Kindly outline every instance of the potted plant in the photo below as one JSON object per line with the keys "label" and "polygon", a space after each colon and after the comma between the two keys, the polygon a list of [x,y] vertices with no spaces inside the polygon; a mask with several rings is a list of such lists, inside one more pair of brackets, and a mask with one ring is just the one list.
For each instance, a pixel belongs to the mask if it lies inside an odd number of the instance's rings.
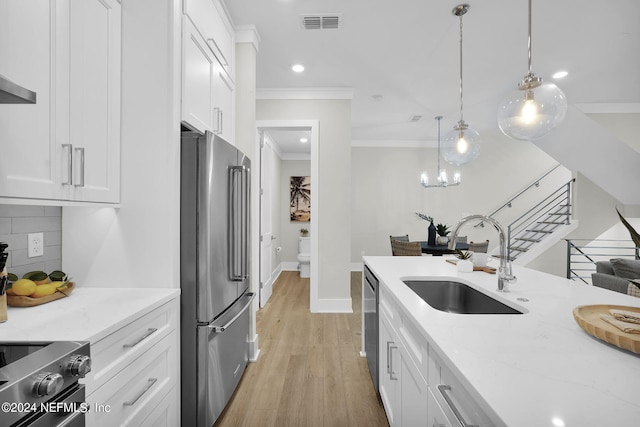
{"label": "potted plant", "polygon": [[300,230],[300,234],[303,238],[304,237],[308,236],[309,232],[309,230],[305,228],[301,228]]}
{"label": "potted plant", "polygon": [[427,244],[431,246],[437,245],[436,244],[436,228],[433,223],[433,217],[417,212],[414,213],[421,219],[430,222],[430,224],[428,228],[428,239]]}
{"label": "potted plant", "polygon": [[448,233],[449,234],[450,233],[449,228],[446,224],[444,224],[440,223],[436,225],[436,231],[438,235],[436,239],[436,243],[439,245],[446,245],[449,241]]}
{"label": "potted plant", "polygon": [[473,264],[471,260],[472,252],[464,251],[457,249],[455,255],[458,259],[456,264],[458,272],[473,272]]}

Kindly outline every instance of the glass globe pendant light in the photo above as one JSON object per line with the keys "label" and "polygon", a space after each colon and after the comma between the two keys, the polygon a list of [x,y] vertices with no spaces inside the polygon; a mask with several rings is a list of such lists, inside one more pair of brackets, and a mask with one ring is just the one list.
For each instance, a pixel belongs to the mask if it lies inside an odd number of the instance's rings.
{"label": "glass globe pendant light", "polygon": [[421,173],[420,181],[422,186],[426,188],[442,187],[455,186],[460,185],[461,181],[461,177],[460,173],[456,171],[453,176],[453,183],[450,183],[447,174],[446,170],[440,168],[440,122],[443,116],[436,116],[435,118],[438,122],[438,135],[437,168],[437,183],[429,184],[429,179],[427,171]]}
{"label": "glass globe pendant light", "polygon": [[451,131],[446,134],[443,140],[444,154],[444,159],[448,162],[455,165],[461,165],[469,162],[478,157],[480,150],[480,137],[479,133],[465,123],[463,116],[463,84],[462,61],[462,47],[463,29],[462,16],[468,12],[469,8],[469,4],[461,4],[453,8],[452,13],[460,18],[460,54],[459,52],[460,61],[460,119],[456,126]]}
{"label": "glass globe pendant light", "polygon": [[542,78],[534,75],[531,71],[531,28],[532,0],[528,0],[528,73],[518,85],[517,89],[511,92],[501,103],[498,110],[498,126],[505,135],[513,139],[527,141],[539,139],[546,135],[559,125],[564,119],[567,109],[567,101],[563,92],[554,84],[550,82],[544,82]]}

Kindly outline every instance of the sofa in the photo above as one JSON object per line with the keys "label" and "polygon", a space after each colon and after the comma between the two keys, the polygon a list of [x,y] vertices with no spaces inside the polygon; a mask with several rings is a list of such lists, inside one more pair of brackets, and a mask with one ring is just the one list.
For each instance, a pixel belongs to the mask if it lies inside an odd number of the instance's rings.
{"label": "sofa", "polygon": [[627,259],[623,258],[614,258],[607,261],[602,261],[596,262],[596,273],[592,273],[592,285],[630,295],[640,297],[640,260]]}

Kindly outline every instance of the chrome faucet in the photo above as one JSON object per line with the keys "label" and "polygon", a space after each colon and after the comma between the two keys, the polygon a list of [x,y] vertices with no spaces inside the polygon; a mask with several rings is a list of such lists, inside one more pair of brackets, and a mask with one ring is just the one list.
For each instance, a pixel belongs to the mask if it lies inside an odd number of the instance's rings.
{"label": "chrome faucet", "polygon": [[467,222],[477,220],[486,221],[492,224],[499,233],[499,238],[500,264],[498,274],[498,291],[503,292],[507,292],[508,288],[505,287],[505,283],[514,282],[515,284],[516,278],[512,273],[511,262],[508,256],[505,234],[503,229],[499,222],[492,218],[484,215],[471,215],[463,218],[454,226],[449,244],[449,249],[454,250],[459,229]]}

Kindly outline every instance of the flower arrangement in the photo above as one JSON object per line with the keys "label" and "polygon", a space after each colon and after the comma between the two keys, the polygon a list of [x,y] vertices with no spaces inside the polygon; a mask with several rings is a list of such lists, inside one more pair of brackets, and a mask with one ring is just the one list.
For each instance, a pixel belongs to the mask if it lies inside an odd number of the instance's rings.
{"label": "flower arrangement", "polygon": [[449,228],[447,225],[440,223],[436,225],[436,232],[437,232],[439,236],[445,237],[450,233]]}
{"label": "flower arrangement", "polygon": [[467,251],[463,251],[459,249],[456,249],[455,251],[455,255],[458,259],[463,260],[467,260],[472,257],[472,252]]}
{"label": "flower arrangement", "polygon": [[421,219],[429,222],[433,222],[433,217],[417,212],[414,213]]}

